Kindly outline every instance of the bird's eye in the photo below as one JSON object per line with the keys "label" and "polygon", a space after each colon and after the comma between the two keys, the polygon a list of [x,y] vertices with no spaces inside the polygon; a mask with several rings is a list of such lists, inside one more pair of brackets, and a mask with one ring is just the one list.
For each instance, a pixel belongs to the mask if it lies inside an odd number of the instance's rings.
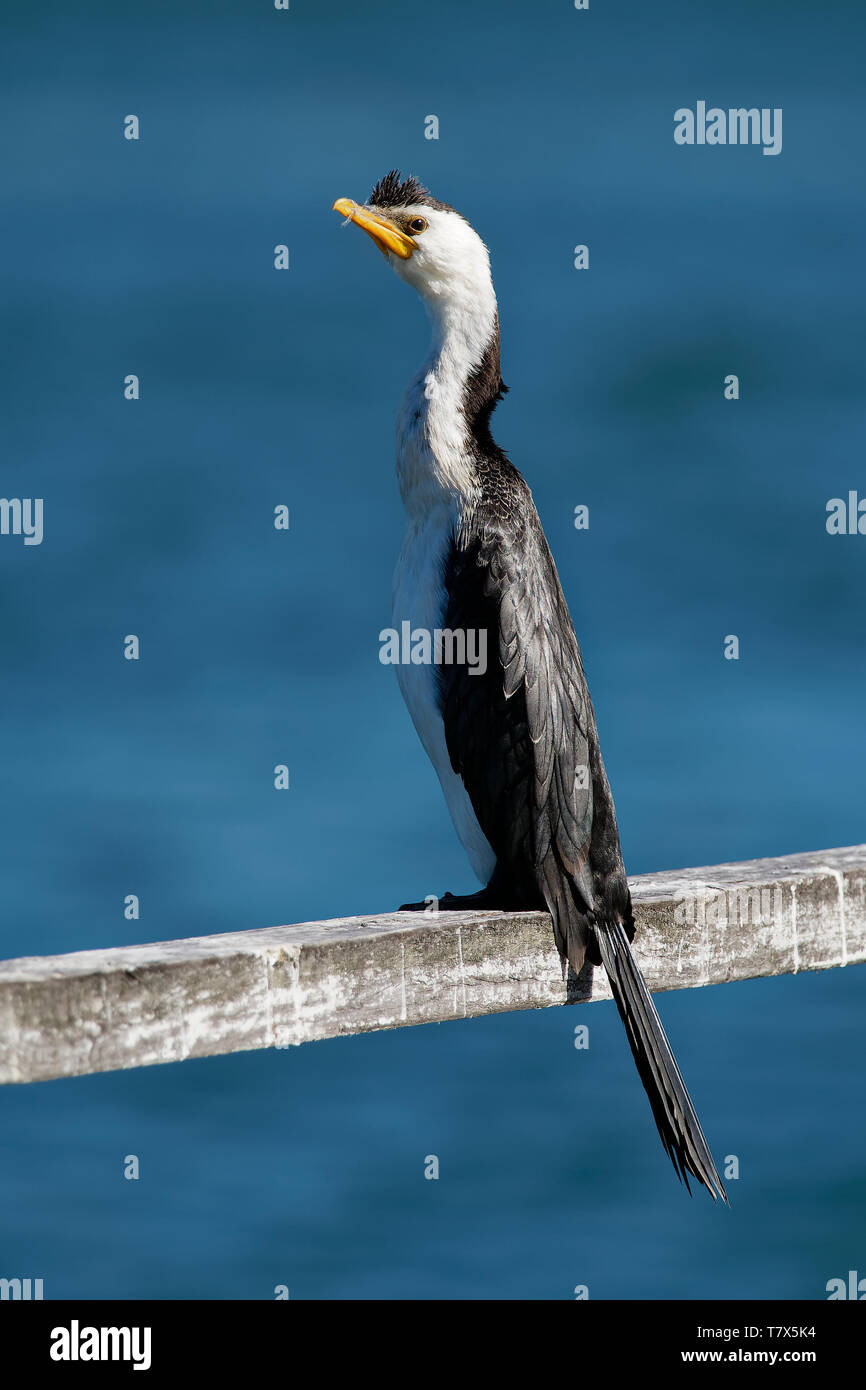
{"label": "bird's eye", "polygon": [[409,230],[416,234],[425,231],[428,225],[427,221],[421,217],[415,217],[409,223]]}

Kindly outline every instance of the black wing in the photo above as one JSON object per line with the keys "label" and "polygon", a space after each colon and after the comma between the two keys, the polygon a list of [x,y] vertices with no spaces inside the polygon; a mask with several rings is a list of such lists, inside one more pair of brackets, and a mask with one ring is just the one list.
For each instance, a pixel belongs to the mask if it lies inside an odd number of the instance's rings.
{"label": "black wing", "polygon": [[487,670],[475,675],[468,666],[442,666],[439,671],[441,706],[451,764],[462,777],[481,826],[517,901],[544,901],[552,914],[558,951],[579,972],[588,943],[595,905],[610,875],[624,875],[610,793],[599,751],[594,716],[575,634],[555,567],[528,488],[515,469],[506,486],[475,508],[462,534],[455,536],[445,570],[446,627],[487,633]]}
{"label": "black wing", "polygon": [[505,459],[453,541],[444,572],[446,627],[487,632],[487,671],[474,674],[466,664],[439,667],[441,709],[451,764],[462,778],[481,827],[497,857],[497,872],[511,906],[547,903],[560,956],[579,972],[586,958],[603,965],[665,1148],[682,1180],[692,1174],[713,1195],[728,1199],[652,998],[631,951],[634,921],[613,803],[600,752],[595,720],[576,637],[555,567],[529,491],[520,475]]}

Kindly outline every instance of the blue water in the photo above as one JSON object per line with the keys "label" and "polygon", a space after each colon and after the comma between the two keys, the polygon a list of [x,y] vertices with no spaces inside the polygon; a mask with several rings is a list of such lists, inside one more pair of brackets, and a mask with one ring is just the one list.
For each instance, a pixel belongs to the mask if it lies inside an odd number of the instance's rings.
{"label": "blue water", "polygon": [[[390,166],[413,172],[469,216],[490,245],[500,302],[507,397],[495,433],[531,483],[578,627],[632,873],[864,841],[866,538],[826,535],[826,500],[866,486],[863,446],[863,8],[854,4],[594,5],[583,14],[562,3],[294,3],[289,13],[234,3],[29,4],[6,0],[0,93],[3,180],[2,493],[46,499],[43,545],[0,536],[2,955],[44,954],[388,909],[409,898],[475,886],[390,671],[376,660],[402,522],[393,469],[393,421],[402,388],[427,346],[423,310],[362,236],[328,210],[337,195],[361,198]],[[741,1158],[730,1214],[681,1193],[662,1151],[613,1006],[528,1012],[0,1092],[0,1274],[44,1277],[46,1296],[269,1298],[280,1283],[296,1298],[555,1297],[588,1283],[591,1297],[823,1297],[827,1280],[866,1263],[863,968],[666,995],[660,1005],[716,1153]],[[672,112],[696,102],[784,108],[784,151],[675,146]],[[575,1021],[590,1022],[590,1051],[573,1049]],[[274,764],[290,766],[291,792],[273,791]],[[141,636],[141,661],[122,660],[125,634]],[[140,375],[141,401],[123,401],[123,377]],[[290,245],[291,271],[273,270],[273,246]],[[721,659],[725,634],[740,635],[740,661]],[[288,534],[270,525],[277,503],[292,509]],[[121,138],[126,114],[140,115],[140,142]],[[141,920],[123,919],[125,894],[141,895]],[[591,270],[575,272],[572,247],[586,242]],[[722,399],[727,373],[740,375],[740,401]],[[576,504],[590,505],[589,532],[572,527]],[[439,1182],[422,1178],[428,1153],[440,1156]],[[128,1153],[141,1161],[139,1182],[121,1176]],[[440,140],[423,139],[427,114],[440,117]]]}

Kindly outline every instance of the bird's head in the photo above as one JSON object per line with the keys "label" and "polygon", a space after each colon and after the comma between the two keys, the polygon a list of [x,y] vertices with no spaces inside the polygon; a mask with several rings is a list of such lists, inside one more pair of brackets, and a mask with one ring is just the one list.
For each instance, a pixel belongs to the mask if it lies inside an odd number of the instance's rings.
{"label": "bird's head", "polygon": [[348,198],[339,198],[332,208],[362,229],[372,238],[398,275],[419,292],[435,317],[451,308],[464,309],[492,295],[489,258],[486,246],[470,224],[455,209],[433,197],[414,177],[402,180],[398,171],[392,171],[375,186],[366,204],[360,205]]}

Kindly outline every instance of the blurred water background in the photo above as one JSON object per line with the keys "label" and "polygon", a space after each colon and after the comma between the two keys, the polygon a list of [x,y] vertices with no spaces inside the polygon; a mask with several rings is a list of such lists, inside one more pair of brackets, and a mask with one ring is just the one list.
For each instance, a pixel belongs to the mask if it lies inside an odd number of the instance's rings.
{"label": "blurred water background", "polygon": [[[364,238],[329,211],[335,196],[362,198],[392,165],[415,174],[469,217],[492,249],[508,395],[494,431],[532,485],[582,642],[630,872],[846,845],[864,840],[864,538],[827,536],[826,500],[866,486],[863,458],[863,8],[853,3],[595,4],[387,0],[270,5],[177,0],[133,5],[5,2],[2,23],[2,494],[45,498],[43,545],[0,537],[2,669],[2,955],[45,954],[390,909],[406,899],[475,885],[390,671],[376,659],[403,522],[393,469],[393,423],[403,386],[427,348],[424,311]],[[46,1296],[269,1298],[284,1283],[294,1298],[569,1297],[580,1283],[595,1297],[823,1297],[826,1281],[866,1262],[863,967],[668,995],[659,1003],[716,1153],[741,1158],[731,1214],[681,1192],[660,1146],[613,1005],[531,1012],[20,1088],[0,1093],[0,1275],[44,1277]],[[697,102],[784,109],[783,152],[674,145],[673,111]],[[141,661],[121,659],[125,634],[141,636]],[[573,1049],[575,1023],[591,1023],[590,1051]],[[740,635],[740,661],[721,659],[725,634]],[[290,246],[291,271],[273,270],[273,246]],[[290,533],[272,529],[277,503],[291,507]],[[285,762],[292,790],[274,792],[272,767]],[[141,401],[122,399],[128,372],[141,376]],[[140,921],[123,919],[125,894],[141,895]],[[121,1177],[127,1153],[140,1155],[141,1181]],[[590,245],[590,271],[572,268],[575,244]],[[126,114],[141,117],[140,141],[122,139]],[[741,400],[724,401],[723,378],[740,375]],[[428,1153],[440,1156],[440,1181],[422,1178]],[[577,504],[590,505],[590,531],[573,528]],[[424,140],[426,115],[439,116],[439,141]]]}

